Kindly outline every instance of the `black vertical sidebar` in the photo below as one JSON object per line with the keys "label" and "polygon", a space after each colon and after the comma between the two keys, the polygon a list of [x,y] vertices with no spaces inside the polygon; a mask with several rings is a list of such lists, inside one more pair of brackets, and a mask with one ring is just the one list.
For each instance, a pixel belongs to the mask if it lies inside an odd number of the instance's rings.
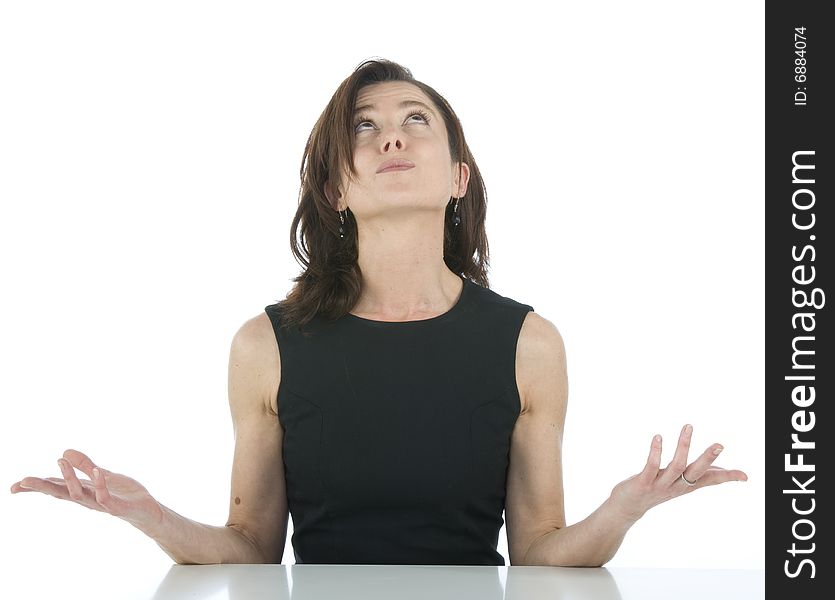
{"label": "black vertical sidebar", "polygon": [[834,265],[832,248],[835,231],[831,207],[833,203],[833,127],[835,68],[832,58],[835,21],[824,16],[825,2],[784,1],[766,3],[765,34],[765,265],[765,336],[766,484],[765,557],[766,597],[798,599],[835,598],[832,582],[833,565],[827,560],[833,553],[829,513],[833,508],[832,495],[823,490],[832,488],[833,427],[831,423],[835,373],[835,363],[831,350],[835,333],[830,305]]}

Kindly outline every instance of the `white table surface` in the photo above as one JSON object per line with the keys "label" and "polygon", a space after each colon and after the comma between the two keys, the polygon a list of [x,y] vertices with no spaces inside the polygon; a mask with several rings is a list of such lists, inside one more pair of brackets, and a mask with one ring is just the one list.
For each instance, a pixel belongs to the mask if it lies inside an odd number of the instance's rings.
{"label": "white table surface", "polygon": [[[383,565],[172,565],[167,570],[144,572],[140,569],[126,570],[120,580],[123,594],[115,589],[113,578],[104,586],[96,585],[96,577],[79,576],[85,598],[147,598],[155,600],[183,599],[228,600],[270,599],[315,600],[327,599],[398,600],[425,599],[440,600],[495,600],[526,599],[569,600],[579,598],[593,598],[597,600],[631,600],[676,599],[743,600],[765,598],[764,571],[737,569],[672,569],[461,566]],[[65,593],[73,588],[64,583]],[[39,587],[46,592],[49,584]]]}

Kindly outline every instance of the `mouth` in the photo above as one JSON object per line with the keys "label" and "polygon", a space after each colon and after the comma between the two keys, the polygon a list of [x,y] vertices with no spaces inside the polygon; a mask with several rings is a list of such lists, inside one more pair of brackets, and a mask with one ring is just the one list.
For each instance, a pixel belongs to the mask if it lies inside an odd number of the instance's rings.
{"label": "mouth", "polygon": [[393,159],[385,162],[381,164],[377,171],[378,174],[393,171],[399,171],[411,169],[415,166],[413,162],[403,159]]}

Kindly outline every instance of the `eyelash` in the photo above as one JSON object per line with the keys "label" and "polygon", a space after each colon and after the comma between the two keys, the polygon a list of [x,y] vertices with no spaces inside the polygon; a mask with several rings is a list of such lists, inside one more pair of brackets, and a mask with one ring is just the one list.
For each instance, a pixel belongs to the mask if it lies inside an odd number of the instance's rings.
{"label": "eyelash", "polygon": [[[414,116],[421,116],[427,124],[430,122],[430,116],[424,111],[420,109],[416,109],[407,115],[406,120]],[[361,124],[365,122],[374,122],[363,114],[357,117],[354,123],[354,131]]]}

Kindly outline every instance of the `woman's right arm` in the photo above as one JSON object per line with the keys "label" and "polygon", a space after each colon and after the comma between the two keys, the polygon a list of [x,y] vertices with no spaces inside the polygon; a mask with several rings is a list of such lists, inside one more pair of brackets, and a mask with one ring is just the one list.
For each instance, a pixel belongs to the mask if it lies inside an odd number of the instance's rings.
{"label": "woman's right arm", "polygon": [[[124,475],[100,468],[104,477],[94,478],[93,473],[94,463],[84,454],[75,450],[66,451],[61,462],[64,479],[27,477],[12,486],[12,493],[38,491],[122,518],[153,538],[170,557],[180,564],[253,563],[280,563],[283,555],[288,518],[283,466],[282,447],[283,433],[273,408],[280,377],[279,354],[271,323],[264,312],[243,324],[232,340],[229,363],[228,391],[235,436],[235,449],[232,474],[229,518],[225,526],[213,526],[197,522],[182,516],[155,500],[140,483]],[[78,480],[74,468],[84,472],[91,480]]]}
{"label": "woman's right arm", "polygon": [[228,393],[235,438],[235,447],[232,472],[229,517],[225,526],[220,527],[194,522],[164,507],[161,522],[146,531],[172,559],[181,564],[258,563],[281,563],[285,544],[288,518],[282,451],[283,432],[272,406],[276,398],[280,376],[280,358],[272,325],[265,312],[244,323],[234,336],[231,346],[228,370]]}

